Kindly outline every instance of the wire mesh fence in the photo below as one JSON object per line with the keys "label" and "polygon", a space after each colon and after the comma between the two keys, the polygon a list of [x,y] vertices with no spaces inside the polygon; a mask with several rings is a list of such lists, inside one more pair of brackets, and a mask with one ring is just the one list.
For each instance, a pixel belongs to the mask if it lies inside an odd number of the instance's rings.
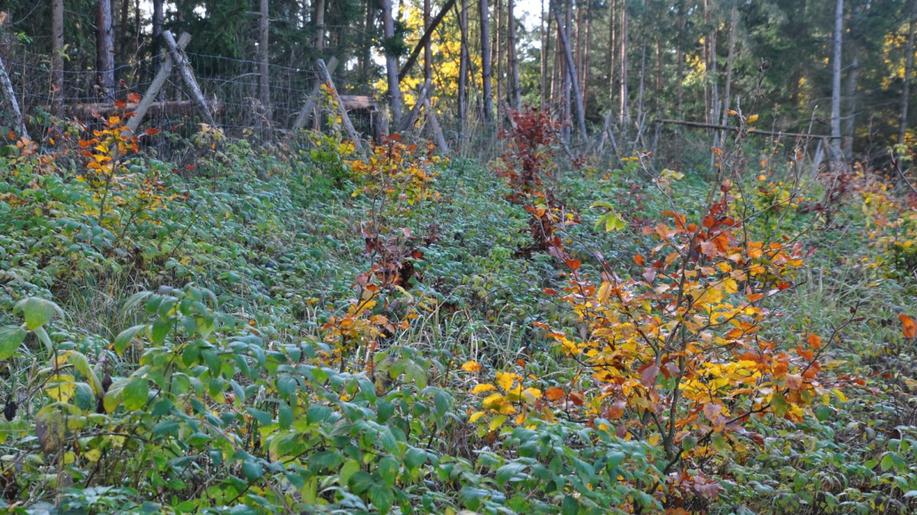
{"label": "wire mesh fence", "polygon": [[[310,62],[296,67],[269,63],[270,110],[265,109],[259,100],[259,62],[252,60],[190,52],[186,52],[193,73],[212,110],[217,125],[228,135],[238,136],[248,134],[253,129],[276,136],[289,131],[319,78]],[[0,51],[20,106],[36,136],[43,133],[50,127],[54,102],[61,102],[68,118],[90,119],[92,111],[107,103],[104,93],[98,86],[98,75],[93,63],[65,62],[63,74],[63,89],[53,89],[51,55],[34,52],[29,44],[13,41],[0,46]],[[180,132],[194,130],[203,120],[177,70],[173,71],[155,98],[162,103],[158,109],[150,109],[141,127],[154,127]],[[161,60],[145,56],[115,67],[116,99],[127,99],[131,93],[143,94],[153,80]],[[352,112],[356,128],[366,135],[370,134],[371,113]],[[11,113],[4,107],[0,112],[0,127],[11,126]]]}

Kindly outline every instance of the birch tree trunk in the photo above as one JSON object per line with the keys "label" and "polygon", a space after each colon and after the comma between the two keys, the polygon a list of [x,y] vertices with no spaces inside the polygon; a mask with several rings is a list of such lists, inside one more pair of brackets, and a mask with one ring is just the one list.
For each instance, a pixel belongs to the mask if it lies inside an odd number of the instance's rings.
{"label": "birch tree trunk", "polygon": [[[399,72],[397,56],[392,52],[391,45],[395,35],[395,26],[392,11],[392,0],[382,0],[384,36],[386,40],[385,51],[386,65],[389,95],[392,114],[392,127],[399,127],[402,114],[402,99],[398,76]],[[324,0],[318,0],[320,3]]]}
{"label": "birch tree trunk", "polygon": [[[488,0],[479,0],[480,29],[482,72],[483,115],[485,122],[490,123],[493,117],[493,102],[491,84],[491,77],[492,73],[491,64],[491,54],[490,41]],[[392,0],[384,0],[389,2]]]}
{"label": "birch tree trunk", "polygon": [[832,69],[832,88],[831,111],[831,141],[832,161],[839,161],[842,159],[841,148],[841,115],[840,111],[841,99],[842,42],[844,0],[836,0],[833,46]]}
{"label": "birch tree trunk", "polygon": [[52,44],[51,67],[52,105],[52,110],[57,117],[63,116],[64,80],[64,66],[63,55],[64,49],[63,4],[63,0],[52,0]]}
{"label": "birch tree trunk", "polygon": [[906,47],[906,59],[900,103],[898,142],[900,144],[904,144],[908,122],[908,118],[910,87],[910,78],[913,72],[914,66],[915,38],[915,31],[917,31],[917,0],[911,0],[911,12],[909,24],[909,34]]}
{"label": "birch tree trunk", "polygon": [[113,101],[115,96],[113,28],[112,19],[111,0],[97,0],[97,82],[102,95],[106,101]]}

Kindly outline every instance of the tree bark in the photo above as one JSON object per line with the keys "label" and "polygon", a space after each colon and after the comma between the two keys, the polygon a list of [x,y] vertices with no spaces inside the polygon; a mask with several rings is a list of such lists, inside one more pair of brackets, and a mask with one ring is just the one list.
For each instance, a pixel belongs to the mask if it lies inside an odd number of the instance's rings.
{"label": "tree bark", "polygon": [[491,83],[492,68],[491,57],[488,0],[479,0],[480,30],[482,69],[483,118],[486,123],[490,123],[493,118],[493,103]]}
{"label": "tree bark", "polygon": [[97,0],[97,83],[103,96],[106,101],[114,101],[115,96],[114,61],[114,54],[111,0]]}
{"label": "tree bark", "polygon": [[65,95],[64,88],[64,64],[63,55],[64,49],[63,4],[63,0],[52,0],[52,44],[51,67],[52,105],[52,110],[57,117],[63,116],[63,100]]}
{"label": "tree bark", "polygon": [[313,25],[315,33],[314,36],[314,47],[321,52],[325,46],[325,0],[314,0],[313,9]]}
{"label": "tree bark", "polygon": [[269,0],[260,0],[259,35],[258,57],[259,65],[259,98],[263,112],[264,119],[269,126],[272,115],[270,93],[269,60]]}
{"label": "tree bark", "polygon": [[[152,105],[159,94],[161,88],[171,73],[173,63],[170,57],[166,55],[164,60],[156,75],[144,94],[139,103],[133,111],[132,117],[128,120],[127,125],[132,133],[136,133],[146,113]],[[191,37],[188,33],[182,33],[177,42],[177,47],[182,50],[185,48],[190,41]]]}
{"label": "tree bark", "polygon": [[395,35],[395,27],[392,9],[392,0],[382,0],[384,36],[386,40],[385,53],[389,95],[392,115],[392,127],[398,127],[402,116],[402,97],[400,89],[399,80],[398,60],[391,47],[393,43]]}
{"label": "tree bark", "polygon": [[[321,81],[316,81],[304,105],[300,110],[292,126],[292,130],[296,132],[304,128],[309,121],[309,118],[312,114],[316,104],[320,91]],[[337,64],[337,58],[332,56],[326,66],[329,74],[333,73]]]}
{"label": "tree bark", "polygon": [[153,66],[154,70],[158,70],[160,66],[160,48],[160,44],[164,21],[163,0],[153,0],[152,29],[152,46]]}
{"label": "tree bark", "polygon": [[843,22],[844,0],[836,0],[835,11],[835,18],[833,44],[832,71],[831,127],[831,139],[832,161],[839,161],[842,159],[841,148],[841,115],[840,111],[841,99],[842,42]]}
{"label": "tree bark", "polygon": [[163,31],[163,39],[166,43],[171,58],[174,64],[178,69],[181,77],[190,91],[193,98],[198,104],[207,123],[212,126],[217,125],[206,100],[195,78],[190,65],[184,53],[178,46],[171,32],[167,31]]}
{"label": "tree bark", "polygon": [[615,83],[616,76],[615,72],[616,38],[616,24],[617,20],[616,11],[616,0],[608,0],[609,11],[608,16],[609,22],[609,28],[607,52],[606,58],[607,76],[607,81],[609,88],[609,106],[613,106],[613,101],[617,87]]}
{"label": "tree bark", "polygon": [[521,95],[519,83],[519,75],[516,48],[515,26],[515,15],[514,0],[508,0],[507,5],[507,42],[509,75],[509,93],[511,104],[514,109],[519,109],[521,105]]}
{"label": "tree bark", "polygon": [[915,38],[915,32],[917,32],[917,0],[911,0],[911,12],[909,24],[909,33],[906,48],[906,57],[900,104],[898,139],[898,144],[904,144],[908,122],[908,118],[910,87],[910,77],[913,72],[914,66]]}
{"label": "tree bark", "polygon": [[362,143],[359,136],[351,122],[347,110],[334,85],[331,75],[322,59],[318,59],[316,63],[321,79],[326,85],[337,106],[346,132],[354,144],[357,151],[362,153]]}

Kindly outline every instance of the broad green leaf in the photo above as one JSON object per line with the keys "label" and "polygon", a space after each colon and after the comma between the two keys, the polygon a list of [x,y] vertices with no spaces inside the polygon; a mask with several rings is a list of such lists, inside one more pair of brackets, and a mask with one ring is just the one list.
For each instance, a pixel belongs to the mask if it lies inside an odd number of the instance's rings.
{"label": "broad green leaf", "polygon": [[394,502],[394,492],[388,486],[377,484],[370,488],[369,497],[371,502],[380,513],[384,514],[389,512]]}
{"label": "broad green leaf", "polygon": [[148,328],[149,324],[139,324],[124,330],[117,335],[114,341],[114,349],[118,354],[122,354],[133,339],[142,331]]}
{"label": "broad green leaf", "polygon": [[149,386],[147,380],[142,378],[133,378],[125,385],[122,396],[122,401],[126,409],[131,410],[136,410],[142,408],[147,402],[149,395]]}
{"label": "broad green leaf", "polygon": [[5,326],[0,328],[0,360],[4,360],[8,359],[14,355],[24,340],[27,335],[27,331],[20,326]]}
{"label": "broad green leaf", "polygon": [[15,305],[15,309],[22,312],[24,317],[27,330],[34,330],[46,324],[56,316],[63,316],[64,314],[60,307],[54,302],[36,297],[29,297],[20,301]]}

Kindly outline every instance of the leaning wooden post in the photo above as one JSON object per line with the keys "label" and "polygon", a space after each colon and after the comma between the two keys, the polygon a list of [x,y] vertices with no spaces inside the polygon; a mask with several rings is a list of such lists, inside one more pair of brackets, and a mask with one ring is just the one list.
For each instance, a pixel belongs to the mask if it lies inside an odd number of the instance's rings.
{"label": "leaning wooden post", "polygon": [[12,110],[15,123],[21,137],[30,139],[13,87],[6,70],[2,59],[0,59],[0,85],[5,93]]}
{"label": "leaning wooden post", "polygon": [[319,58],[316,63],[321,79],[327,86],[333,99],[337,106],[345,129],[349,137],[353,142],[357,151],[362,153],[363,149],[359,135],[352,124],[346,109],[334,85],[330,74],[323,60]]}
{"label": "leaning wooden post", "polygon": [[398,132],[404,132],[411,128],[419,117],[420,109],[428,95],[430,87],[429,83],[425,83],[419,93],[413,108],[408,117],[402,120],[402,124],[398,127]]}
{"label": "leaning wooden post", "polygon": [[[299,112],[292,126],[293,133],[297,132],[306,126],[319,97],[320,91],[320,86],[321,82],[316,82],[307,98],[306,102]],[[337,63],[336,57],[332,56],[327,63],[327,67],[329,74],[335,70]]]}
{"label": "leaning wooden post", "polygon": [[[155,101],[158,95],[160,90],[171,73],[173,65],[171,57],[167,54],[155,77],[145,92],[133,115],[127,123],[127,127],[135,134],[146,113]],[[191,37],[189,33],[182,33],[179,38],[176,46],[183,51],[190,41]]]}
{"label": "leaning wooden post", "polygon": [[450,152],[437,117],[429,99],[430,98],[424,98],[423,103],[432,133],[441,153],[446,154]]}
{"label": "leaning wooden post", "polygon": [[178,68],[180,74],[187,87],[191,90],[192,96],[201,109],[208,124],[212,126],[216,125],[205,98],[194,76],[189,63],[183,51],[179,49],[173,35],[167,29],[161,33],[168,47],[170,55],[174,63]]}

